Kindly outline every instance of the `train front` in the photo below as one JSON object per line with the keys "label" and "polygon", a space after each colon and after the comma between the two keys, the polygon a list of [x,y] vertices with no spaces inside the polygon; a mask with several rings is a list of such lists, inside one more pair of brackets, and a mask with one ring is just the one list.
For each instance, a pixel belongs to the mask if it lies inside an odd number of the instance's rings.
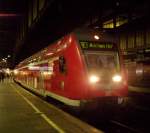
{"label": "train front", "polygon": [[101,34],[89,33],[90,34],[86,37],[79,37],[79,42],[80,48],[83,56],[84,63],[86,67],[87,76],[86,81],[88,88],[87,97],[90,99],[100,97],[116,97],[121,99],[123,97],[127,95],[128,90],[128,86],[126,73],[120,51],[114,38],[114,37],[109,35],[105,33]]}

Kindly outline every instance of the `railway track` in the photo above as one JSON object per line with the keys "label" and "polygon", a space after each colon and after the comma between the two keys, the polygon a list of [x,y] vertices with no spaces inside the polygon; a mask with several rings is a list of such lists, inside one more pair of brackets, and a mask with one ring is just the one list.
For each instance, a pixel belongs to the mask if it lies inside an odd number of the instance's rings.
{"label": "railway track", "polygon": [[114,120],[110,120],[109,123],[110,125],[108,129],[107,129],[109,133],[143,133],[137,129],[134,128],[119,122]]}
{"label": "railway track", "polygon": [[79,113],[72,111],[69,107],[69,109],[64,105],[54,100],[50,99],[50,103],[54,104],[54,105],[63,110],[89,124],[99,129],[104,131],[106,133],[147,133],[150,131],[148,125],[148,119],[149,109],[146,107],[137,106],[133,107],[128,107],[128,105],[127,105],[122,108],[114,109],[116,107],[115,105],[113,109],[114,114],[112,113],[111,117],[106,116],[111,114],[106,114],[109,113],[111,113],[112,110],[107,111],[107,113],[102,114],[101,113],[99,110],[91,112],[79,112]]}

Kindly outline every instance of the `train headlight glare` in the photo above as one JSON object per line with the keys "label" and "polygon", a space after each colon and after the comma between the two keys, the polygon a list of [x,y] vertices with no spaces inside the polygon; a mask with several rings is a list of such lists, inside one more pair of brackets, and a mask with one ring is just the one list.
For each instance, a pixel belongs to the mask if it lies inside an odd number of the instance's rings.
{"label": "train headlight glare", "polygon": [[119,75],[114,75],[112,78],[113,81],[116,82],[121,82],[122,81],[122,77]]}
{"label": "train headlight glare", "polygon": [[95,83],[99,81],[99,77],[95,75],[91,75],[89,79],[91,83]]}

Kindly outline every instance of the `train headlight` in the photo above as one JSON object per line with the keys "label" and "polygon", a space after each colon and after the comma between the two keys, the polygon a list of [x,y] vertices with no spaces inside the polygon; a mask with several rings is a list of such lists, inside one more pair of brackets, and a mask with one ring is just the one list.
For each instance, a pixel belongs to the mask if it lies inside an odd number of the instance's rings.
{"label": "train headlight", "polygon": [[119,75],[114,75],[112,78],[113,81],[116,82],[121,82],[122,81],[122,77]]}
{"label": "train headlight", "polygon": [[89,77],[89,81],[92,83],[95,83],[99,81],[100,80],[98,76],[94,75],[92,75]]}

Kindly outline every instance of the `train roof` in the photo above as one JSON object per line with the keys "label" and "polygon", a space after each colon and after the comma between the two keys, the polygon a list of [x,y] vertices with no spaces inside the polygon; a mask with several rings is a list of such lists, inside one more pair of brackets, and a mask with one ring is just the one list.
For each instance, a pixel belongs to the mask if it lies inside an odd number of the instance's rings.
{"label": "train roof", "polygon": [[[79,28],[72,31],[72,32],[68,34],[63,36],[62,38],[66,36],[71,35],[71,33],[76,35],[74,36],[76,36],[78,40],[88,41],[99,41],[104,42],[102,41],[106,42],[104,41],[110,42],[114,42],[114,43],[116,42],[116,38],[114,34],[106,31],[105,30],[101,30],[88,28]],[[27,58],[18,64],[16,67],[24,66],[24,65],[32,62],[37,59],[40,60],[38,59],[42,57],[41,56],[47,51],[46,49],[50,46],[48,46],[38,52]],[[97,40],[94,38],[94,35],[98,35],[100,38],[101,39]],[[60,40],[61,40],[61,38],[55,41],[56,42]],[[54,43],[53,41],[52,45]]]}

